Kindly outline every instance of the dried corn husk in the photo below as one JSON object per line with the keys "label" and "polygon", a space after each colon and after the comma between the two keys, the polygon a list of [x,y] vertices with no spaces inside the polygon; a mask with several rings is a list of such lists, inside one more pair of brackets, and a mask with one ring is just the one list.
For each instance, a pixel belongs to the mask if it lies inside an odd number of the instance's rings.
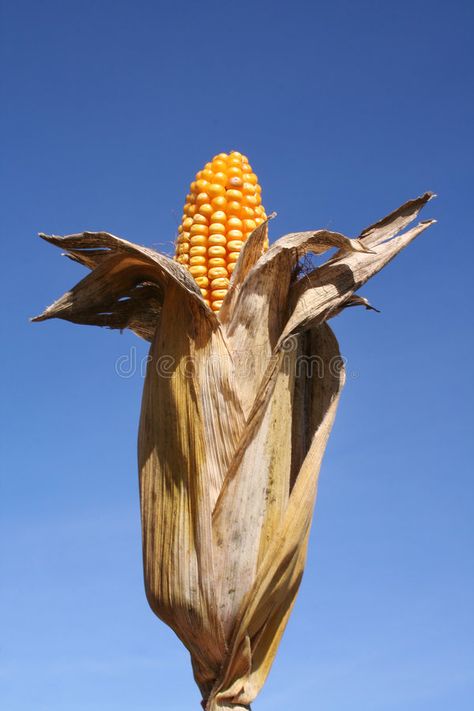
{"label": "dried corn husk", "polygon": [[[344,381],[344,371],[335,336],[326,321],[348,306],[371,304],[354,293],[434,221],[426,221],[403,233],[432,195],[428,193],[409,202],[353,239],[325,230],[286,235],[262,255],[268,227],[266,222],[254,231],[244,247],[221,311],[217,315],[207,308],[192,277],[177,263],[154,251],[104,233],[85,233],[63,237],[41,236],[65,250],[68,256],[91,269],[91,273],[34,320],[61,318],[78,323],[130,329],[151,342],[149,364],[144,388],[139,437],[139,461],[145,583],[148,600],[154,612],[176,632],[191,654],[194,675],[207,711],[248,708],[264,683],[295,600],[303,572],[320,466]],[[334,247],[338,250],[325,264],[297,278],[297,265],[306,252],[320,254]]]}

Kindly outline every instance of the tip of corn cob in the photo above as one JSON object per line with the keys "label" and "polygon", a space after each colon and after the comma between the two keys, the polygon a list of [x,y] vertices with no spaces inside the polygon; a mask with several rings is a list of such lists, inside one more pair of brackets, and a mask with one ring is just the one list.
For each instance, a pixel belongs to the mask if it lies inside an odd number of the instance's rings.
{"label": "tip of corn cob", "polygon": [[267,218],[261,199],[261,188],[246,156],[236,150],[228,153],[219,153],[197,173],[187,196],[176,242],[176,260],[187,269],[197,282],[204,300],[211,309],[218,311],[228,290],[230,277],[234,269],[243,245],[253,230]]}

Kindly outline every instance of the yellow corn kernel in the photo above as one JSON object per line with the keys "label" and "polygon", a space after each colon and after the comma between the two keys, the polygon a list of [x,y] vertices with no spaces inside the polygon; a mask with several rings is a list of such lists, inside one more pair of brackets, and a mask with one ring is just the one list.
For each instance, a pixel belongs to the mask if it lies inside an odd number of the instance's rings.
{"label": "yellow corn kernel", "polygon": [[207,225],[193,223],[193,224],[190,229],[190,234],[193,235],[203,235],[207,236],[209,232],[209,227],[208,229]]}
{"label": "yellow corn kernel", "polygon": [[211,299],[214,300],[222,300],[226,297],[227,289],[215,289],[211,291]]}
{"label": "yellow corn kernel", "polygon": [[236,201],[230,201],[228,204],[227,210],[229,214],[229,215],[238,216],[241,214],[241,209],[242,207],[240,202]]}
{"label": "yellow corn kernel", "polygon": [[230,230],[234,230],[236,229],[241,230],[243,225],[242,220],[234,216],[228,218],[227,225],[227,226]]}
{"label": "yellow corn kernel", "polygon": [[255,187],[258,183],[258,179],[256,175],[254,173],[250,172],[251,173],[245,173],[243,174],[243,178],[244,182],[250,183],[254,185]]}
{"label": "yellow corn kernel", "polygon": [[[243,243],[242,239],[237,239],[228,242],[227,245],[228,250],[232,252],[238,251],[242,248],[243,244]],[[241,237],[243,237],[242,233],[240,233]]]}
{"label": "yellow corn kernel", "polygon": [[205,216],[203,217],[209,218],[213,212],[214,210],[211,204],[208,203],[204,203],[199,206],[198,214],[199,212],[199,214]]}
{"label": "yellow corn kernel", "polygon": [[212,223],[216,222],[225,224],[227,219],[226,213],[222,210],[218,210],[218,211],[213,212],[210,219]]}
{"label": "yellow corn kernel", "polygon": [[252,219],[254,216],[256,212],[252,207],[242,205],[241,210],[241,214],[242,218],[248,219]]}
{"label": "yellow corn kernel", "polygon": [[190,239],[190,244],[193,246],[207,245],[208,240],[206,236],[197,234],[199,235],[193,235]]}
{"label": "yellow corn kernel", "polygon": [[242,230],[238,229],[232,229],[227,231],[227,239],[230,241],[238,240],[242,240],[243,234]]}
{"label": "yellow corn kernel", "polygon": [[223,159],[218,156],[217,156],[213,159],[212,164],[212,169],[214,173],[224,171],[226,170],[227,166],[226,160],[227,156]]}
{"label": "yellow corn kernel", "polygon": [[218,312],[222,306],[223,302],[222,300],[215,300],[217,301],[212,301],[210,304],[210,308],[214,311]]}
{"label": "yellow corn kernel", "polygon": [[243,195],[243,194],[240,190],[234,189],[233,190],[232,188],[227,190],[226,194],[226,198],[229,200],[234,201],[238,201],[238,202],[242,201]]}
{"label": "yellow corn kernel", "polygon": [[195,277],[200,276],[204,276],[207,272],[207,267],[203,265],[197,265],[193,266],[189,266],[189,272]]}
{"label": "yellow corn kernel", "polygon": [[210,225],[208,229],[210,235],[219,234],[225,234],[226,232],[226,227],[223,223],[215,222]]}
{"label": "yellow corn kernel", "polygon": [[225,210],[227,206],[227,200],[225,196],[217,196],[211,200],[211,204],[215,210]]}
{"label": "yellow corn kernel", "polygon": [[[196,197],[196,203],[199,207],[200,204],[205,204],[209,202],[209,194],[205,192],[201,192],[203,193],[199,193]],[[209,187],[209,191],[211,190],[212,186],[211,184]]]}
{"label": "yellow corn kernel", "polygon": [[208,260],[208,264],[209,268],[218,267],[226,267],[227,265],[227,260],[222,257],[213,257]]}
{"label": "yellow corn kernel", "polygon": [[210,183],[206,180],[202,179],[196,181],[196,192],[200,193],[204,193],[208,190]]}
{"label": "yellow corn kernel", "polygon": [[213,179],[213,184],[219,184],[225,187],[227,183],[228,179],[226,172],[218,172],[214,174]]}
{"label": "yellow corn kernel", "polygon": [[209,185],[209,195],[213,198],[219,196],[225,196],[226,192],[225,186],[218,183],[213,183]]}
{"label": "yellow corn kernel", "polygon": [[194,256],[190,257],[189,262],[191,266],[200,265],[205,265],[207,261],[205,256]]}
{"label": "yellow corn kernel", "polygon": [[213,280],[219,278],[226,278],[227,276],[227,269],[224,267],[213,267],[208,270],[208,277],[211,281],[211,286],[213,281]]}
{"label": "yellow corn kernel", "polygon": [[227,240],[225,234],[211,234],[207,240],[207,244],[213,246],[215,245],[224,246],[227,244]]}
{"label": "yellow corn kernel", "polygon": [[222,277],[221,278],[217,278],[212,280],[210,284],[212,290],[213,289],[223,289],[228,288],[229,284],[230,283],[228,278]]}
{"label": "yellow corn kernel", "polygon": [[202,256],[206,255],[207,251],[207,250],[206,246],[200,245],[196,246],[192,246],[190,249],[188,245],[188,250],[190,254],[190,256]]}
{"label": "yellow corn kernel", "polygon": [[198,285],[201,289],[203,288],[207,288],[209,285],[209,279],[205,276],[197,276],[199,277],[195,277],[195,280]]}
{"label": "yellow corn kernel", "polygon": [[214,258],[215,257],[221,257],[226,255],[226,248],[223,246],[217,245],[213,245],[208,247],[207,252],[209,256],[210,257]]}

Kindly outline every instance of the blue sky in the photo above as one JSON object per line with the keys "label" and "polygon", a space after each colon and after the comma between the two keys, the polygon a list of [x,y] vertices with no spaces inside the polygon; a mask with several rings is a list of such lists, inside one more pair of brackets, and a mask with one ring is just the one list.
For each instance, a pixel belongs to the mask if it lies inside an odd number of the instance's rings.
{"label": "blue sky", "polygon": [[468,711],[474,691],[473,553],[472,402],[472,227],[468,208],[473,174],[472,128],[473,6],[471,2],[348,2],[202,2],[2,1],[2,142],[3,336],[2,399],[1,589],[0,704],[5,711],[180,711],[200,707],[186,651],[146,606],[142,580],[135,443],[142,377],[118,378],[114,365],[122,354],[146,355],[147,345],[131,335],[55,322],[32,326],[27,321],[82,276],[82,270],[35,237],[39,231],[61,234],[99,228],[169,252],[189,180],[214,153],[234,148],[247,153],[262,182],[265,207],[280,213],[272,225],[272,239],[288,231],[327,227],[353,235],[404,201],[431,188],[440,196],[424,212],[439,222],[362,291],[383,313],[350,310],[333,322],[350,373],[323,467],[307,568],[298,601],[267,685],[255,704],[255,711],[279,711],[311,704],[320,711]]}

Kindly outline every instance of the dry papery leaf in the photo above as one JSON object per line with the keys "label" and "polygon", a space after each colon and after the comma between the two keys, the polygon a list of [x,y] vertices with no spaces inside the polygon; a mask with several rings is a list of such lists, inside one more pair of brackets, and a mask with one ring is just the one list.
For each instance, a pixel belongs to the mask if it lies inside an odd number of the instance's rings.
{"label": "dry papery leaf", "polygon": [[[303,573],[320,466],[344,381],[344,370],[337,341],[327,321],[346,307],[371,305],[355,292],[435,221],[427,220],[405,231],[432,196],[430,192],[407,203],[352,239],[328,230],[287,234],[262,253],[268,234],[268,220],[253,231],[242,251],[221,310],[217,314],[207,307],[194,280],[184,268],[166,256],[103,232],[43,238],[92,271],[33,321],[55,318],[118,329],[128,328],[152,343],[143,394],[138,444],[145,586],[148,600],[155,613],[172,628],[190,652],[194,674],[207,711],[247,709],[265,682],[296,597]],[[306,253],[321,254],[335,247],[337,251],[326,262],[297,278],[297,267]]]}

